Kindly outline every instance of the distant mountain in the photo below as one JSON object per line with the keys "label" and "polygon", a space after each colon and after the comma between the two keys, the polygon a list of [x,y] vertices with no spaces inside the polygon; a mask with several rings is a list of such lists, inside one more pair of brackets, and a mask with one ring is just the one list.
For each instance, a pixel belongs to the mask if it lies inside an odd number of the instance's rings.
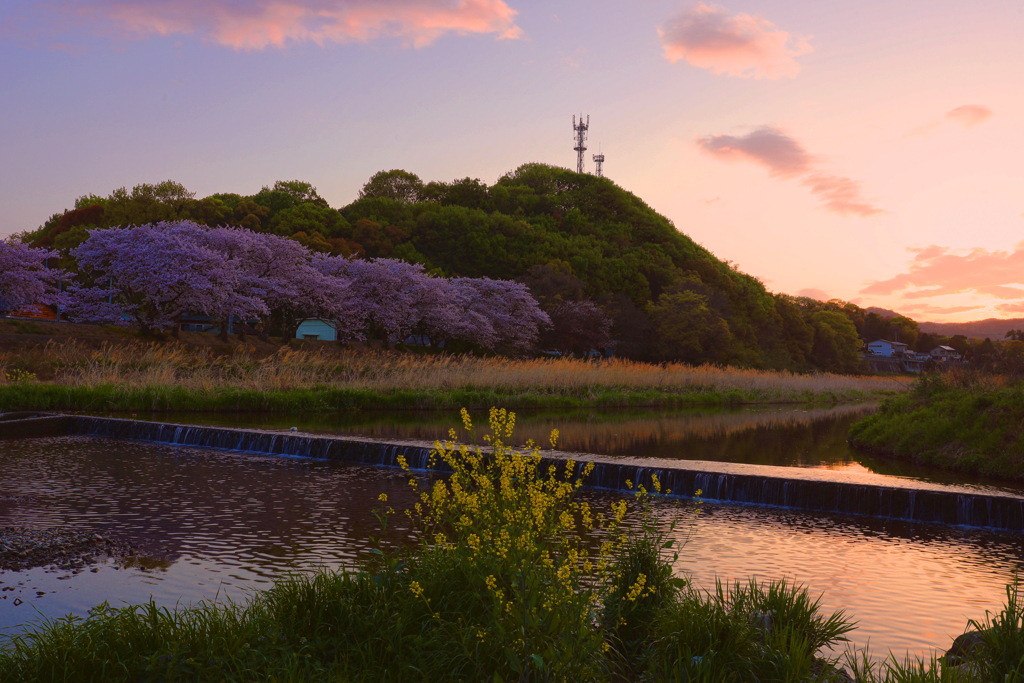
{"label": "distant mountain", "polygon": [[892,310],[876,307],[868,307],[866,310],[867,313],[874,313],[881,316],[882,318],[886,318],[902,315]]}
{"label": "distant mountain", "polygon": [[1024,329],[1024,318],[1000,319],[989,318],[984,320],[961,323],[919,322],[919,330],[924,333],[937,334],[948,336],[961,335],[970,338],[974,337],[981,338],[989,337],[995,340],[1002,340],[1005,336],[1006,332],[1012,329]]}

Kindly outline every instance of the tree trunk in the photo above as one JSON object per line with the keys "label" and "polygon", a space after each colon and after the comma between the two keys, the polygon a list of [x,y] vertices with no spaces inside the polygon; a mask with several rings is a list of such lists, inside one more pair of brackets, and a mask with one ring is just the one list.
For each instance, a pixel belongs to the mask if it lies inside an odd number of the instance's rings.
{"label": "tree trunk", "polygon": [[218,337],[222,342],[228,342],[228,331],[230,324],[230,318],[223,318],[219,321],[220,323],[220,329]]}

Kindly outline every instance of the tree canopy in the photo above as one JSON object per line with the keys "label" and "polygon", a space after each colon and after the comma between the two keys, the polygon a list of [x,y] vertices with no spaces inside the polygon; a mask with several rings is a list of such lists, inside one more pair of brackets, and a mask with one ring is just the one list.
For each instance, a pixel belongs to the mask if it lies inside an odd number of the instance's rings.
{"label": "tree canopy", "polygon": [[[401,260],[437,277],[518,281],[526,286],[555,324],[549,339],[567,347],[606,338],[606,323],[619,354],[640,359],[727,363],[756,367],[857,371],[861,342],[896,337],[912,346],[934,342],[931,335],[919,335],[915,321],[899,316],[885,318],[840,300],[825,302],[769,292],[760,281],[711,253],[636,196],[610,180],[538,163],[527,163],[501,177],[493,185],[468,177],[447,182],[424,182],[412,172],[399,169],[378,172],[367,180],[352,203],[332,209],[312,184],[298,180],[278,181],[249,196],[221,192],[201,199],[175,181],[117,189],[105,197],[90,195],[78,198],[73,210],[53,215],[42,227],[20,236],[23,242],[60,251],[63,267],[74,267],[72,255],[93,230],[185,220],[209,226],[238,227],[291,239],[324,256]],[[572,328],[589,319],[589,335],[577,336]]]}

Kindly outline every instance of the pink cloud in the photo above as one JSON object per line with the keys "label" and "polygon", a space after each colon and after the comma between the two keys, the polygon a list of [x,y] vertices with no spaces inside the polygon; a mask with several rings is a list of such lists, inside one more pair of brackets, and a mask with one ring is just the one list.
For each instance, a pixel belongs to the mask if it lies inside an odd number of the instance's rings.
{"label": "pink cloud", "polygon": [[989,107],[981,105],[962,105],[947,112],[942,119],[932,121],[908,133],[905,137],[914,137],[928,134],[945,124],[955,123],[970,128],[982,123],[995,114]]}
{"label": "pink cloud", "polygon": [[954,252],[948,248],[932,245],[926,248],[908,250],[915,254],[906,271],[887,280],[872,282],[861,290],[861,294],[889,295],[900,293],[903,299],[917,299],[956,294],[971,293],[1004,300],[1024,298],[1024,290],[1020,287],[1024,282],[1024,245],[1017,245],[1013,251],[989,251],[980,247],[960,252]]}
{"label": "pink cloud", "polygon": [[720,135],[705,136],[697,140],[698,146],[704,151],[718,158],[728,160],[748,160],[765,166],[772,176],[791,177],[805,173],[810,170],[813,158],[798,141],[775,128],[765,126],[744,136]]}
{"label": "pink cloud", "polygon": [[763,18],[743,13],[730,16],[726,9],[698,2],[697,5],[669,18],[658,30],[667,60],[672,63],[683,60],[696,67],[706,69],[717,75],[775,79],[784,76],[795,76],[801,67],[793,58],[813,51],[805,39],[791,39],[791,35]]}
{"label": "pink cloud", "polygon": [[1001,313],[1013,314],[1018,313],[1024,313],[1024,301],[1011,304],[1000,304],[995,307]]}
{"label": "pink cloud", "polygon": [[952,110],[946,113],[945,119],[949,121],[958,123],[969,128],[984,122],[994,114],[990,108],[982,105],[963,105]]}
{"label": "pink cloud", "polygon": [[805,288],[798,291],[796,295],[800,297],[805,297],[821,301],[828,301],[831,297],[823,290],[815,288]]}
{"label": "pink cloud", "polygon": [[723,135],[709,135],[697,139],[696,144],[703,151],[719,159],[729,161],[740,160],[751,161],[767,168],[771,177],[790,178],[804,176],[801,184],[810,188],[811,192],[821,198],[825,209],[843,215],[866,217],[884,213],[883,209],[873,205],[863,197],[860,183],[847,177],[816,172],[817,158],[811,154],[794,138],[778,129],[766,126],[755,130],[743,136]]}
{"label": "pink cloud", "polygon": [[840,176],[817,174],[813,174],[806,177],[801,184],[810,187],[812,193],[820,196],[823,200],[825,209],[841,214],[867,217],[883,213],[883,209],[874,206],[865,200],[861,193],[861,184],[849,178]]}
{"label": "pink cloud", "polygon": [[446,34],[496,34],[498,38],[513,39],[522,37],[522,31],[514,22],[517,12],[501,0],[322,0],[262,0],[244,5],[230,0],[169,0],[165,2],[129,2],[125,0],[99,0],[85,5],[65,6],[66,11],[82,18],[109,23],[137,38],[180,34],[196,35],[236,50],[259,50],[270,46],[281,47],[291,43],[311,42],[321,45],[328,43],[365,42],[379,38],[397,38],[414,47],[425,47]]}

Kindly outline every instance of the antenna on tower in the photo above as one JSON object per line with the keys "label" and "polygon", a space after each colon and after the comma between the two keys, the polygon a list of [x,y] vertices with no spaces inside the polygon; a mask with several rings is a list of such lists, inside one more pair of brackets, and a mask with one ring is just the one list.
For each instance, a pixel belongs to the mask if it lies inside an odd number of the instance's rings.
{"label": "antenna on tower", "polygon": [[578,155],[577,172],[581,174],[585,172],[584,167],[584,153],[587,148],[585,144],[589,127],[589,114],[585,124],[581,113],[579,123],[577,124],[575,115],[573,115],[573,126],[575,134],[575,141],[576,145],[574,148]]}
{"label": "antenna on tower", "polygon": [[603,177],[602,165],[605,160],[605,156],[600,150],[600,144],[599,147],[599,153],[592,157],[596,165],[596,177]]}

